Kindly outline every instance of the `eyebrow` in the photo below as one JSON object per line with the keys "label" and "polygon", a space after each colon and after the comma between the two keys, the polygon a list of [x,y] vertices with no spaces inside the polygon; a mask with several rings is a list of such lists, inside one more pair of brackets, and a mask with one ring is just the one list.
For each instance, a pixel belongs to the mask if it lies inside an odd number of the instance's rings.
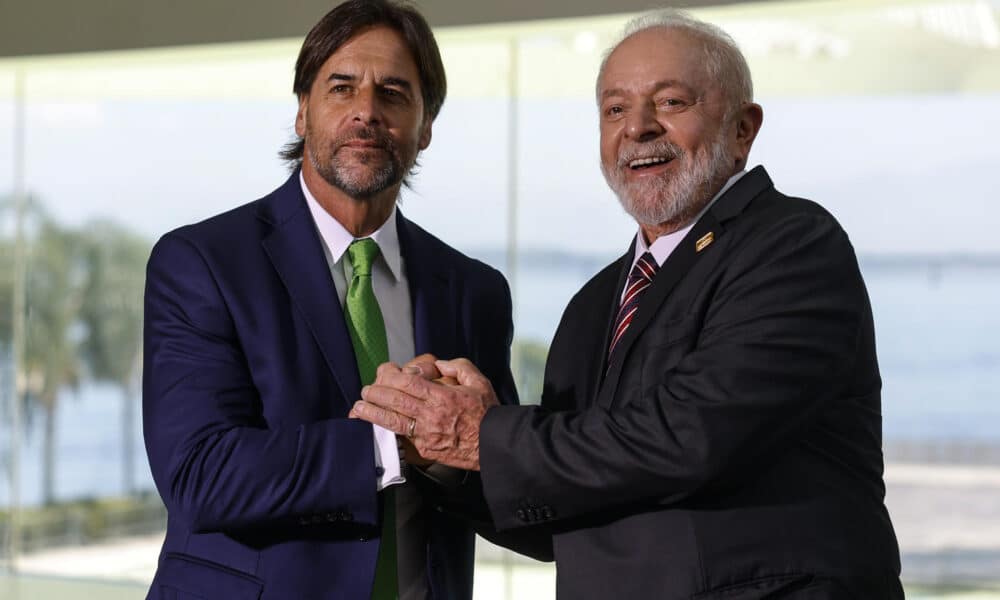
{"label": "eyebrow", "polygon": [[411,91],[412,87],[411,83],[407,80],[402,78],[389,76],[379,81],[379,84],[384,86],[391,85],[397,86],[406,89],[407,91]]}
{"label": "eyebrow", "polygon": [[[413,85],[406,79],[394,76],[389,76],[378,81],[377,84],[381,86],[397,86],[408,91],[412,91]],[[333,72],[327,79],[328,82],[333,81],[355,81],[359,78],[353,75]]]}
{"label": "eyebrow", "polygon": [[[695,90],[688,85],[679,80],[673,79],[657,81],[652,87],[653,91],[658,91],[667,88],[675,87],[680,88],[690,93],[695,93]],[[603,91],[601,94],[601,100],[611,96],[620,96],[627,95],[627,92],[621,88],[614,88]]]}

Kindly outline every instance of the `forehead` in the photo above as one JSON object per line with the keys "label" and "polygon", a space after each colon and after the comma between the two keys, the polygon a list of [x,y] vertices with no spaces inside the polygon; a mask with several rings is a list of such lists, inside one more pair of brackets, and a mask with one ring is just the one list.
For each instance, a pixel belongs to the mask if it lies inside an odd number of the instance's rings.
{"label": "forehead", "polygon": [[613,89],[630,91],[641,90],[665,81],[677,82],[696,90],[705,91],[718,86],[710,77],[705,49],[705,41],[684,30],[676,28],[655,27],[637,33],[627,38],[615,48],[609,56],[599,79],[599,93]]}
{"label": "forehead", "polygon": [[413,85],[418,85],[418,70],[413,56],[403,36],[396,30],[385,26],[377,25],[360,31],[343,43],[326,61],[321,68],[318,80],[323,80],[332,72],[359,76],[370,70],[376,77],[396,77],[406,79]]}

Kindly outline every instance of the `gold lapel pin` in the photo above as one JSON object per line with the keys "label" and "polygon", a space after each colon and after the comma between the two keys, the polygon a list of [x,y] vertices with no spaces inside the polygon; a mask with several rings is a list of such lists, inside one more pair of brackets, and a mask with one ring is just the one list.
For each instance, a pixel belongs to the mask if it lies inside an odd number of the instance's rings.
{"label": "gold lapel pin", "polygon": [[700,252],[710,245],[714,240],[714,232],[709,232],[696,241],[695,247],[696,253]]}

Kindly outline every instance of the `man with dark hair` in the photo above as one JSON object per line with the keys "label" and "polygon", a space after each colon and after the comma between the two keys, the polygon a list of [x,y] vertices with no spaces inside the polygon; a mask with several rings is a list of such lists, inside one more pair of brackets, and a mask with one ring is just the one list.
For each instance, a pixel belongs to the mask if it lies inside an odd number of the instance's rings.
{"label": "man with dark hair", "polygon": [[[484,495],[504,544],[557,564],[557,596],[568,599],[655,598],[663,600],[902,599],[898,548],[884,500],[879,377],[871,309],[852,246],[838,222],[818,204],[779,193],[762,166],[746,171],[749,152],[763,121],[762,108],[754,102],[749,68],[732,39],[716,27],[671,11],[634,20],[607,56],[597,77],[601,163],[606,180],[639,228],[627,252],[585,284],[567,306],[548,353],[541,407],[500,407],[487,379],[466,359],[380,367],[377,384],[366,388],[354,414],[410,435],[422,456],[481,472]],[[460,386],[446,386],[423,379],[443,375],[456,378]]]}
{"label": "man with dark hair", "polygon": [[296,140],[281,153],[295,168],[286,184],[259,200],[163,236],[149,259],[145,301],[144,430],[151,471],[169,514],[167,533],[149,598],[301,599],[471,599],[474,535],[467,526],[437,509],[452,496],[478,495],[479,476],[407,457],[420,466],[401,464],[400,454],[413,450],[391,432],[347,416],[363,385],[373,382],[377,364],[391,360],[402,365],[418,353],[474,357],[505,402],[517,402],[508,363],[512,333],[510,292],[499,272],[452,249],[402,216],[395,206],[402,183],[431,139],[432,124],[445,99],[445,76],[435,40],[425,20],[406,4],[384,0],[352,0],[333,9],[308,34],[296,64]]}

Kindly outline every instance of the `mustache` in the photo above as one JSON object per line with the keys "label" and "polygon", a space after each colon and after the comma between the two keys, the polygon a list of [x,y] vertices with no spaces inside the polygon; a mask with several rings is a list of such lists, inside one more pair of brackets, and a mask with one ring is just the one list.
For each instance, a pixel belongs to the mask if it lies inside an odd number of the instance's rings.
{"label": "mustache", "polygon": [[658,141],[634,145],[622,149],[619,154],[617,165],[620,168],[627,168],[630,162],[637,159],[653,156],[662,156],[669,159],[683,158],[686,153],[680,146],[667,141],[661,140]]}
{"label": "mustache", "polygon": [[394,141],[390,135],[384,130],[372,127],[363,127],[355,130],[338,138],[335,142],[335,147],[340,147],[354,141],[369,141],[374,142],[375,146],[394,154],[396,153],[396,146]]}

